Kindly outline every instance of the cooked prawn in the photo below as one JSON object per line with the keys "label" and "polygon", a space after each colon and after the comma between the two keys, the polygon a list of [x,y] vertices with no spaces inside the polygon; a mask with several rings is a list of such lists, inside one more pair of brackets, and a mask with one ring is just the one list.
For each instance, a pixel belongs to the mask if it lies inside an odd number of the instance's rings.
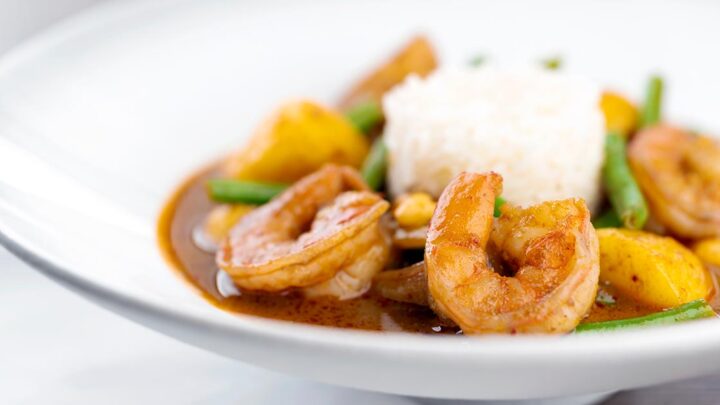
{"label": "cooked prawn", "polygon": [[380,296],[396,301],[428,306],[428,296],[426,272],[424,262],[420,262],[401,269],[381,272],[374,277],[372,285],[372,290]]}
{"label": "cooked prawn", "polygon": [[633,173],[648,201],[651,212],[654,218],[674,234],[686,238],[695,239],[720,236],[720,145],[708,137],[694,135],[679,129],[664,125],[652,127],[642,131],[635,136],[629,147],[628,156]]}
{"label": "cooked prawn", "polygon": [[[390,250],[390,237],[377,217],[369,217],[367,226],[357,234],[347,246],[338,245],[331,254],[349,257],[348,261],[344,268],[329,279],[318,284],[307,287],[303,290],[306,296],[317,296],[328,295],[337,297],[341,299],[349,299],[361,295],[369,289],[373,278],[379,271],[383,269],[389,258]],[[312,226],[311,232],[316,229],[320,232],[338,222],[338,218],[346,217],[354,207],[371,206],[377,204],[381,206],[386,202],[374,194],[365,192],[347,192],[340,195],[333,204],[320,210]],[[377,210],[375,215],[382,215],[381,211]],[[340,249],[348,249],[348,252],[341,252]]]}
{"label": "cooked prawn", "polygon": [[[451,319],[461,327],[465,333],[561,333],[571,331],[586,314],[595,299],[599,274],[599,257],[597,236],[590,222],[590,212],[582,199],[572,199],[543,203],[526,209],[505,205],[493,230],[494,199],[502,190],[502,177],[494,173],[485,174],[461,173],[447,187],[442,194],[431,222],[426,245],[425,257],[430,303],[436,312]],[[493,270],[491,261],[498,260],[515,269],[513,276],[503,275]]]}
{"label": "cooked prawn", "polygon": [[227,272],[239,287],[252,290],[279,291],[294,287],[310,287],[306,292],[311,295],[332,295],[342,299],[353,298],[362,294],[369,288],[373,276],[384,267],[389,255],[389,239],[379,219],[390,205],[376,194],[369,191],[357,172],[348,167],[328,165],[299,181],[272,201],[244,216],[222,244],[216,258],[217,265]]}

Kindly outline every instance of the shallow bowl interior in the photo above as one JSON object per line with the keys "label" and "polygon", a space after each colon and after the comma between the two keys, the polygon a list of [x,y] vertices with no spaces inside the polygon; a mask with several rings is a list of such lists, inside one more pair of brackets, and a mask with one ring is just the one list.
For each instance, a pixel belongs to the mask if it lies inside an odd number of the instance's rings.
{"label": "shallow bowl interior", "polygon": [[114,2],[64,22],[10,53],[0,63],[0,237],[2,243],[46,274],[112,310],[176,338],[239,360],[329,383],[402,394],[451,398],[533,398],[599,392],[655,383],[720,370],[720,322],[703,321],[675,327],[602,336],[450,338],[362,332],[314,327],[228,314],[211,307],[171,271],[156,247],[155,229],[160,208],[176,186],[190,173],[238,145],[265,113],[286,97],[308,97],[331,103],[343,88],[413,33],[426,32],[436,45],[445,64],[461,64],[480,52],[498,63],[521,63],[556,54],[564,56],[567,71],[581,72],[609,86],[640,97],[646,77],[659,70],[670,80],[665,115],[698,128],[720,128],[716,106],[720,104],[720,55],[712,52],[720,35],[720,4],[709,2],[496,2],[332,1],[292,2],[175,1],[142,3]]}

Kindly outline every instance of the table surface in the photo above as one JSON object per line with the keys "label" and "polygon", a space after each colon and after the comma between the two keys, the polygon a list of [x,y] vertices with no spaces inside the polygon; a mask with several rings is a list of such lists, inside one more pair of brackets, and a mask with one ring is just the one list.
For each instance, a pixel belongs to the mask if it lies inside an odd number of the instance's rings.
{"label": "table surface", "polygon": [[[182,404],[201,403],[229,403],[260,404],[281,403],[413,405],[420,402],[406,398],[339,388],[288,377],[235,362],[173,340],[105,311],[48,280],[0,248],[0,398],[0,403],[57,403],[66,404],[126,403],[143,404],[166,403]],[[720,404],[720,375],[618,394],[606,401],[606,405],[649,404]]]}

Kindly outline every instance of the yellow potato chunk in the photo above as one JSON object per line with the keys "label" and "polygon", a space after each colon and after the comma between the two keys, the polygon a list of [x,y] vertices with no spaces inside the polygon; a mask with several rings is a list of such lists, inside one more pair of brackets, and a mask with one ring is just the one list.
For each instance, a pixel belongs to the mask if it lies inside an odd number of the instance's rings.
{"label": "yellow potato chunk", "polygon": [[720,238],[713,238],[700,241],[694,244],[692,248],[694,253],[699,257],[701,261],[707,265],[714,266],[720,268]]}
{"label": "yellow potato chunk", "polygon": [[637,109],[631,102],[621,95],[617,93],[607,91],[603,93],[600,104],[602,110],[605,116],[607,131],[616,133],[626,138],[635,130],[638,124],[638,113]]}
{"label": "yellow potato chunk", "polygon": [[712,293],[713,285],[710,273],[693,253],[674,239],[645,232],[625,229],[606,228],[597,230],[600,246],[600,279],[610,283],[619,290],[641,302],[663,308],[674,307],[701,298],[706,298]]}
{"label": "yellow potato chunk", "polygon": [[255,208],[254,206],[241,204],[224,204],[214,208],[207,216],[204,223],[204,230],[207,237],[214,243],[219,244],[227,235],[232,227],[245,215]]}
{"label": "yellow potato chunk", "polygon": [[437,60],[430,42],[424,37],[418,36],[413,38],[398,52],[357,83],[344,95],[339,103],[340,110],[345,111],[361,102],[372,101],[380,104],[383,95],[393,87],[404,81],[407,76],[414,74],[423,77],[427,75],[437,67]]}
{"label": "yellow potato chunk", "polygon": [[402,227],[408,229],[416,228],[427,225],[429,223],[435,209],[436,203],[429,194],[420,192],[403,195],[399,197],[393,210],[393,214],[398,224]]}
{"label": "yellow potato chunk", "polygon": [[299,100],[284,104],[260,125],[244,147],[230,157],[224,167],[227,176],[243,180],[291,183],[313,172],[329,162],[359,168],[368,152],[369,144],[365,136],[360,133],[339,113],[311,101]]}

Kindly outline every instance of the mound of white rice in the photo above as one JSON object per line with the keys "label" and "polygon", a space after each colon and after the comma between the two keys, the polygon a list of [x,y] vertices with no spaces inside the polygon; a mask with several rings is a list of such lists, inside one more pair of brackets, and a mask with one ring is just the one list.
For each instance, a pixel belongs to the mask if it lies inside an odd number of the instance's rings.
{"label": "mound of white rice", "polygon": [[438,71],[426,78],[411,77],[386,95],[382,103],[387,118],[385,138],[390,158],[388,179],[391,193],[397,195],[407,191],[426,191],[437,197],[453,177],[461,171],[496,171],[504,177],[504,197],[515,204],[526,205],[570,197],[583,197],[592,210],[598,206],[600,172],[603,159],[604,132],[604,117],[599,107],[600,89],[587,79],[542,69],[506,70],[485,67]]}

